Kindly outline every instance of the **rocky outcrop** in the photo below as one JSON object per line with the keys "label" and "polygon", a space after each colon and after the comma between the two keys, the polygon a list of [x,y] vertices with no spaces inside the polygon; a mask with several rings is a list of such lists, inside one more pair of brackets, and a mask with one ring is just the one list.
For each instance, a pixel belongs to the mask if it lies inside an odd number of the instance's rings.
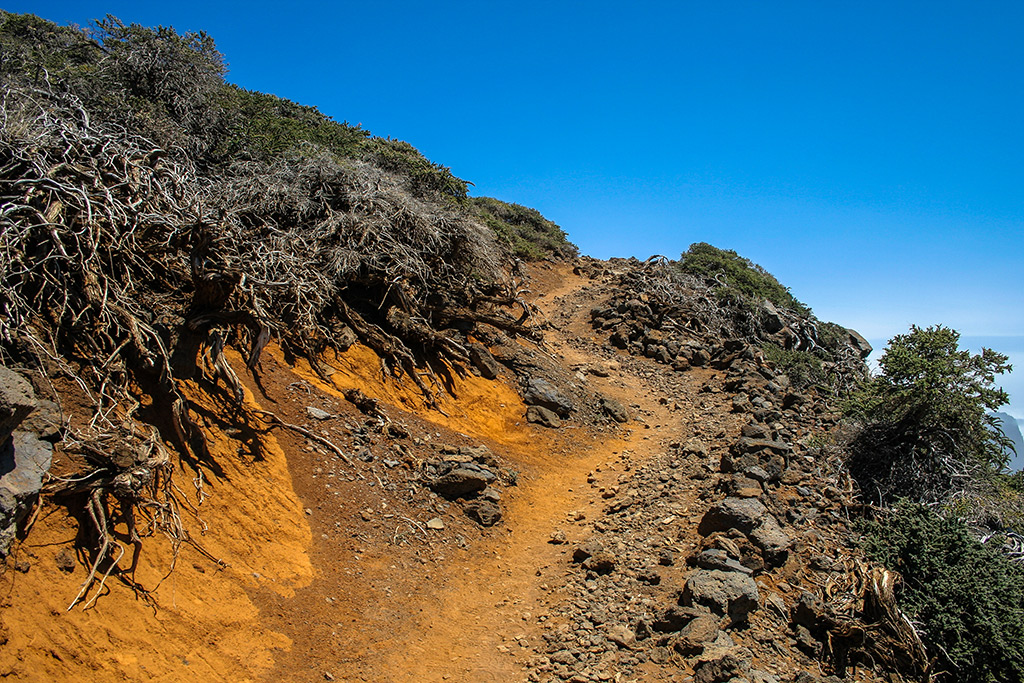
{"label": "rocky outcrop", "polygon": [[55,406],[48,402],[34,424],[24,425],[25,421],[39,406],[32,387],[22,376],[0,365],[0,557],[4,557],[17,532],[17,526],[38,496],[45,475],[49,470],[52,459],[52,444],[41,439],[38,432],[19,430],[21,426],[31,426],[52,437],[56,432],[52,423],[60,419],[53,415]]}

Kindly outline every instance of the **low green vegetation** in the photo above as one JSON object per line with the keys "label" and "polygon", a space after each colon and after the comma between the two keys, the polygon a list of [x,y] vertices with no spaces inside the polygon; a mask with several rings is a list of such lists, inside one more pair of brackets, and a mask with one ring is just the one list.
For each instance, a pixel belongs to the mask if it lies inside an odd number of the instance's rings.
{"label": "low green vegetation", "polygon": [[475,197],[470,199],[470,205],[473,212],[483,223],[493,230],[514,255],[525,260],[536,260],[553,256],[570,256],[576,254],[576,247],[569,242],[566,234],[558,225],[542,216],[537,210],[487,197]]}
{"label": "low green vegetation", "polygon": [[822,359],[813,353],[795,350],[787,350],[775,344],[764,344],[761,348],[767,361],[774,363],[777,368],[786,374],[795,389],[800,390],[826,383],[827,375]]}
{"label": "low green vegetation", "polygon": [[228,69],[212,38],[203,32],[178,34],[171,28],[126,24],[111,16],[99,21],[90,31],[59,26],[31,15],[16,15],[0,11],[0,78],[48,83],[75,94],[91,116],[139,133],[166,147],[184,151],[201,168],[216,171],[236,162],[254,161],[267,164],[278,158],[303,155],[307,146],[338,159],[364,160],[399,177],[413,195],[438,199],[465,199],[469,183],[454,176],[448,168],[428,160],[407,142],[375,137],[361,127],[335,121],[315,108],[267,94],[241,89],[223,80]]}
{"label": "low green vegetation", "polygon": [[799,301],[772,275],[760,266],[730,250],[723,250],[706,243],[695,243],[690,246],[689,250],[681,255],[678,266],[683,272],[715,282],[715,290],[720,299],[730,303],[760,304],[763,299],[775,305],[805,316],[812,314],[810,309]]}
{"label": "low green vegetation", "polygon": [[[999,550],[1003,539],[1024,520],[1021,477],[1005,474],[1005,437],[994,426],[990,412],[1006,402],[1009,396],[993,384],[996,376],[1010,369],[1006,356],[985,348],[978,355],[959,348],[959,333],[941,325],[927,328],[912,327],[909,333],[893,337],[880,361],[880,374],[854,393],[845,405],[846,414],[862,426],[851,446],[848,467],[863,494],[881,507],[877,517],[864,525],[863,545],[873,559],[900,573],[904,581],[898,595],[901,607],[917,625],[930,654],[947,675],[942,680],[993,682],[1024,680],[1024,569]],[[984,546],[975,537],[988,537]]]}
{"label": "low green vegetation", "polygon": [[898,596],[902,608],[916,623],[930,654],[939,660],[939,669],[949,672],[942,680],[988,683],[1024,680],[1024,569],[1008,560],[999,552],[983,545],[971,537],[962,523],[941,517],[926,506],[904,502],[897,505],[885,516],[864,526],[864,547],[875,560],[900,573],[903,580]]}

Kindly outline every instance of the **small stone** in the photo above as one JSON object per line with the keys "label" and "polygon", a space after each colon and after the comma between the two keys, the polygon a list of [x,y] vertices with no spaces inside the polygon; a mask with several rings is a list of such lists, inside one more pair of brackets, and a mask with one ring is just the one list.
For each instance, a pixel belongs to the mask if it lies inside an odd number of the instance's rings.
{"label": "small stone", "polygon": [[624,423],[629,421],[629,414],[626,408],[620,402],[610,398],[604,397],[600,400],[602,411],[613,420],[619,423]]}
{"label": "small stone", "polygon": [[334,416],[332,414],[319,408],[312,406],[306,406],[306,412],[310,417],[321,421],[330,419]]}
{"label": "small stone", "polygon": [[472,519],[480,524],[481,526],[488,527],[492,526],[502,519],[500,508],[495,503],[485,500],[478,500],[466,503],[464,507],[465,513]]}
{"label": "small stone", "polygon": [[631,648],[636,641],[636,637],[633,631],[627,627],[622,625],[614,625],[609,628],[607,632],[607,639],[623,648]]}
{"label": "small stone", "polygon": [[434,517],[426,522],[426,528],[434,530],[443,530],[445,527],[443,520],[439,517]]}
{"label": "small stone", "polygon": [[77,563],[74,554],[66,548],[59,551],[55,557],[55,562],[58,569],[66,573],[71,573],[75,570]]}

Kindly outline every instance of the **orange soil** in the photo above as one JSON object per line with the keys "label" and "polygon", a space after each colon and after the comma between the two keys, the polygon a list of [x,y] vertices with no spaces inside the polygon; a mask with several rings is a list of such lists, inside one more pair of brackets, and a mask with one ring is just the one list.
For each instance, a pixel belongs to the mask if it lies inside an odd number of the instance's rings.
{"label": "orange soil", "polygon": [[[557,599],[570,545],[549,545],[550,533],[561,529],[572,543],[584,532],[568,519],[572,510],[593,519],[604,502],[586,480],[591,471],[610,486],[626,465],[618,460],[627,449],[634,463],[671,441],[691,436],[693,423],[658,402],[642,378],[624,373],[588,380],[597,391],[640,406],[649,423],[635,422],[614,434],[569,424],[557,431],[526,424],[523,405],[513,387],[471,376],[451,378],[450,394],[439,401],[444,413],[427,409],[411,382],[382,381],[376,356],[359,345],[329,360],[332,375],[326,383],[303,362],[289,368],[276,348],[270,348],[263,375],[268,396],[284,397],[295,381],[313,388],[309,395],[342,403],[341,390],[355,387],[380,400],[389,414],[449,442],[485,443],[519,473],[518,486],[503,491],[504,522],[488,530],[479,530],[455,509],[442,514],[447,529],[415,544],[376,542],[366,528],[416,532],[403,518],[401,504],[366,484],[338,482],[331,494],[314,475],[309,443],[284,429],[259,433],[264,458],[253,460],[236,436],[222,431],[213,401],[196,387],[190,387],[222,475],[205,474],[206,501],[197,509],[210,531],[200,537],[196,518],[185,520],[205,550],[228,565],[223,569],[185,545],[170,576],[171,547],[161,536],[147,537],[135,579],[152,591],[152,601],[141,600],[113,576],[93,608],[66,610],[87,572],[81,563],[71,575],[58,571],[53,558],[73,543],[79,523],[61,507],[46,505],[27,540],[15,548],[15,557],[29,562],[28,573],[10,570],[1,578],[0,675],[15,680],[224,680],[522,681],[524,653],[517,641],[536,643],[542,630],[538,620]],[[549,293],[537,302],[550,315],[558,297],[586,284],[564,267],[539,272],[537,286]],[[559,336],[548,334],[549,351],[574,364],[603,360],[569,347]],[[280,412],[286,409],[249,385],[246,398],[250,405]],[[194,470],[184,464],[174,476],[194,503]],[[580,316],[571,325],[581,337],[591,334]],[[695,386],[703,376],[694,372],[686,381]],[[245,367],[241,357],[228,357],[236,368]]]}

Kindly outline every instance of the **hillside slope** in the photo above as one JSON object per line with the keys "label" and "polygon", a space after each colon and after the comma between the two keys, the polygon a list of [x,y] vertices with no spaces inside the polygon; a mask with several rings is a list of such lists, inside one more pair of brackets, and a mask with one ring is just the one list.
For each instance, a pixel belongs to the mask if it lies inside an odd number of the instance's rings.
{"label": "hillside slope", "polygon": [[[146,538],[135,573],[115,571],[90,608],[65,611],[86,576],[87,557],[70,562],[83,521],[65,507],[45,500],[27,539],[14,547],[2,619],[6,636],[4,674],[20,681],[61,678],[178,680],[200,674],[219,680],[550,680],[673,680],[722,660],[759,672],[757,680],[792,680],[800,672],[817,673],[822,643],[799,629],[809,595],[832,603],[836,618],[861,598],[853,581],[861,561],[846,545],[839,483],[804,444],[828,422],[827,413],[789,409],[779,416],[788,464],[784,472],[722,472],[753,418],[730,381],[730,366],[678,370],[616,349],[590,323],[591,312],[614,288],[615,269],[591,279],[566,265],[541,265],[531,278],[541,315],[552,323],[540,348],[505,338],[490,347],[502,364],[498,379],[455,375],[438,411],[424,405],[416,385],[382,379],[373,351],[359,345],[328,358],[328,381],[301,360],[290,362],[270,346],[258,383],[245,379],[246,412],[271,405],[281,420],[329,438],[352,463],[320,442],[249,419],[231,424],[218,410],[212,387],[197,384],[191,396],[198,406],[210,405],[201,424],[222,471],[203,473],[204,501],[188,517],[208,530],[182,546],[170,575],[172,552],[158,535]],[[703,608],[674,606],[703,559],[755,566],[755,611],[716,636],[684,633]],[[741,533],[701,533],[709,510],[724,499],[764,502],[785,538],[771,561]],[[472,494],[440,496],[430,490],[437,464],[476,462],[498,475],[488,488],[498,494],[501,521],[484,527],[469,516],[481,501]],[[573,405],[568,422],[556,429],[529,423],[514,367],[551,380]],[[616,400],[629,414],[623,424],[601,413],[601,398]],[[353,388],[378,401],[367,414],[344,397]],[[195,483],[199,470],[181,462],[175,480]],[[244,358],[230,352],[227,357],[244,378]],[[876,680],[869,669],[858,669],[852,680]]]}
{"label": "hillside slope", "polygon": [[530,208],[467,195],[467,183],[409,146],[327,118],[316,110],[226,83],[224,62],[209,36],[102,21],[90,32],[0,11],[0,79],[4,100],[0,145],[0,550],[0,675],[11,680],[696,681],[886,681],[931,677],[935,661],[895,601],[896,575],[866,560],[850,520],[865,509],[843,464],[839,397],[864,380],[869,346],[856,332],[818,319],[769,273],[735,253],[696,243],[679,261],[580,258],[559,227]]}

